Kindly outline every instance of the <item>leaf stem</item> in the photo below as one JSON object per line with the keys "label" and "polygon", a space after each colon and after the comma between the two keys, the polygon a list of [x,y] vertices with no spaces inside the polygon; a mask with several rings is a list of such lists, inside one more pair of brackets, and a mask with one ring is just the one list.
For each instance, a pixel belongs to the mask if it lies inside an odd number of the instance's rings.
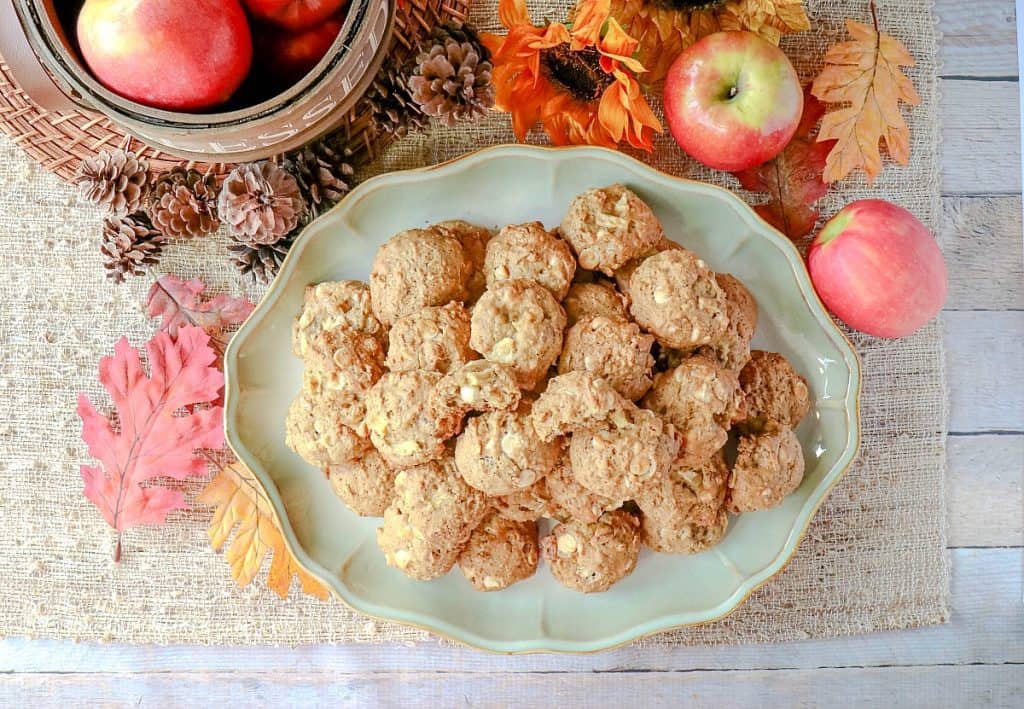
{"label": "leaf stem", "polygon": [[876,7],[874,0],[869,0],[869,6],[872,16],[874,28],[877,34],[879,31],[879,25]]}
{"label": "leaf stem", "polygon": [[113,557],[114,564],[120,563],[122,555],[122,545],[121,532],[117,532],[116,541]]}

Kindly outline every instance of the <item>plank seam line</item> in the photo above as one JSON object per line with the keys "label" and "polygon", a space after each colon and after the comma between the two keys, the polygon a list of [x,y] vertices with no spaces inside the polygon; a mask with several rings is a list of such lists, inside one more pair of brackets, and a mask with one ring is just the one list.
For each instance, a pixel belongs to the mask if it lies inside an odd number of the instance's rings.
{"label": "plank seam line", "polygon": [[1019,77],[1015,75],[981,76],[967,75],[961,75],[952,74],[948,75],[939,75],[939,79],[945,81],[973,82],[988,83],[996,82],[1011,83],[1019,83]]}
{"label": "plank seam line", "polygon": [[[469,675],[492,676],[499,675],[534,676],[555,675],[637,675],[650,674],[677,675],[703,673],[803,672],[822,670],[850,670],[905,669],[948,667],[985,667],[1024,666],[1024,659],[1001,661],[950,662],[934,663],[886,663],[874,665],[825,665],[800,667],[750,668],[735,669],[721,668],[652,669],[560,670],[521,670],[481,671],[466,670],[404,671],[389,670],[356,672],[350,673],[334,670],[320,672],[288,673],[291,678],[322,677],[357,678],[361,676],[445,678]],[[222,670],[210,671],[152,670],[105,672],[77,671],[27,671],[5,670],[0,673],[4,678],[31,677],[124,677],[142,675],[165,676],[184,676],[196,679],[224,677],[230,679],[266,676],[266,672]]]}

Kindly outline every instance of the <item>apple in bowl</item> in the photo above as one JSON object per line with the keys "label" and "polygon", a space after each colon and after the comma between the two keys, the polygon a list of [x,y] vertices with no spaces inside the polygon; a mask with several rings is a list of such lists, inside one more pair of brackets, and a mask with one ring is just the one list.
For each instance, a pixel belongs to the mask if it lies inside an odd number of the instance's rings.
{"label": "apple in bowl", "polygon": [[339,11],[347,4],[348,0],[243,0],[250,13],[257,19],[272,23],[293,32],[305,30],[315,27]]}
{"label": "apple in bowl", "polygon": [[664,88],[664,105],[666,118],[675,140],[683,150],[702,163],[713,168],[733,172],[753,167],[773,158],[783,150],[797,129],[803,110],[803,92],[797,75],[791,63],[779,48],[750,31],[727,31],[709,35],[683,51],[669,69]]}
{"label": "apple in bowl", "polygon": [[932,234],[913,214],[899,206],[877,199],[855,201],[843,209],[825,225],[813,241],[808,253],[808,267],[815,290],[827,308],[849,326],[873,336],[896,338],[910,335],[936,316],[943,306],[947,290],[947,275],[943,256]]}
{"label": "apple in bowl", "polygon": [[278,26],[262,23],[253,25],[253,33],[256,50],[255,65],[259,71],[274,80],[283,88],[295,84],[311,71],[329,51],[342,28],[344,17],[343,13],[306,30],[291,32]]}
{"label": "apple in bowl", "polygon": [[78,16],[77,35],[82,56],[95,77],[109,89],[126,98],[148,106],[177,111],[200,111],[225,103],[245,81],[252,59],[252,43],[247,17],[238,0],[86,0]]}

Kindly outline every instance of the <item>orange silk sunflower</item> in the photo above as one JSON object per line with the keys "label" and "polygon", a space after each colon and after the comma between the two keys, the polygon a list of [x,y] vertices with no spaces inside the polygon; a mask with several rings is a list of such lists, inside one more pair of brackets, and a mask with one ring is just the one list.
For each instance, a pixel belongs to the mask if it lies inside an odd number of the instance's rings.
{"label": "orange silk sunflower", "polygon": [[723,30],[745,30],[754,32],[775,44],[779,43],[782,35],[809,29],[810,25],[802,0],[580,0],[573,14],[575,18],[604,16],[616,19],[626,32],[638,42],[636,58],[649,70],[644,79],[653,83],[664,77],[673,61],[680,52],[706,35]]}
{"label": "orange silk sunflower", "polygon": [[645,69],[633,56],[638,45],[607,12],[599,16],[587,8],[581,10],[572,29],[559,22],[538,27],[531,23],[523,0],[500,0],[498,17],[509,32],[506,36],[482,34],[482,40],[492,55],[493,81],[496,88],[496,108],[511,114],[514,132],[518,140],[523,141],[530,128],[540,121],[554,145],[587,144],[614,147],[624,141],[634,147],[652,151],[653,134],[663,129],[644,98],[635,76]]}

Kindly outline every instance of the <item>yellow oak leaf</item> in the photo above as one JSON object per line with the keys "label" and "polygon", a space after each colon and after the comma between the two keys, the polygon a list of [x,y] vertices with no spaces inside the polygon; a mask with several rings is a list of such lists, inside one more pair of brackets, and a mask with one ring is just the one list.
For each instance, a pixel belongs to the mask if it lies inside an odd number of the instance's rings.
{"label": "yellow oak leaf", "polygon": [[282,598],[288,598],[293,576],[298,576],[303,591],[322,600],[327,600],[328,590],[320,582],[300,567],[286,546],[273,509],[247,468],[240,463],[236,462],[223,467],[198,497],[198,501],[216,507],[208,531],[212,549],[221,551],[234,531],[234,537],[224,553],[230,565],[233,578],[242,588],[251,583],[259,572],[268,553],[273,555],[266,584]]}
{"label": "yellow oak leaf", "polygon": [[902,165],[908,163],[910,150],[910,130],[902,116],[900,104],[919,105],[920,99],[910,80],[900,68],[914,65],[914,58],[901,42],[877,30],[877,19],[874,27],[847,19],[847,28],[853,40],[831,46],[824,59],[825,66],[812,85],[812,94],[826,103],[845,103],[850,105],[832,110],[824,117],[818,136],[818,141],[837,140],[836,145],[828,155],[823,179],[829,183],[843,179],[855,169],[863,169],[870,185],[881,170],[882,164],[879,143],[883,139],[891,157]]}

